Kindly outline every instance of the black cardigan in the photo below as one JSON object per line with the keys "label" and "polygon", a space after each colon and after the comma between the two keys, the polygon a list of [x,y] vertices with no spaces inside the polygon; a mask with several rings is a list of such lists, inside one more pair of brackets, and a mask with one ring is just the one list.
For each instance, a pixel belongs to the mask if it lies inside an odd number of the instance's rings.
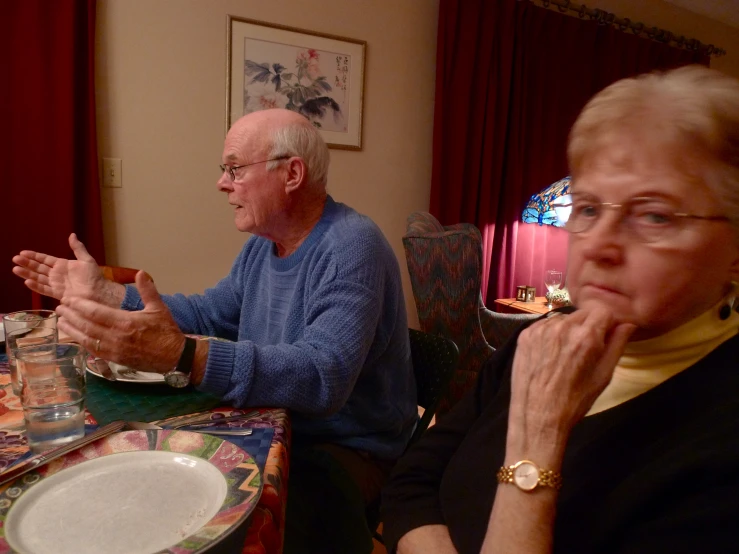
{"label": "black cardigan", "polygon": [[[739,335],[720,345],[702,360],[649,391],[618,406],[583,419],[572,431],[563,463],[563,487],[558,498],[553,550],[558,553],[648,553],[739,552]],[[454,545],[460,553],[478,553],[484,539],[497,485],[495,473],[503,465],[510,390],[511,369],[516,336],[502,349],[497,351],[483,369],[476,387],[399,461],[383,493],[383,534],[390,549],[410,530],[428,524],[447,524]]]}

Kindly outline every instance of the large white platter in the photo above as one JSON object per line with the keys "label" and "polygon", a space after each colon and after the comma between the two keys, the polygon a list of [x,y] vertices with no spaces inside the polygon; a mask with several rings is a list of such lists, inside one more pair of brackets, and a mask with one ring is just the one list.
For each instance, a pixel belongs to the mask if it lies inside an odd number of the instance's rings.
{"label": "large white platter", "polygon": [[62,458],[61,462],[28,474],[12,483],[0,494],[0,518],[6,510],[4,542],[14,551],[29,554],[55,553],[94,554],[141,554],[157,552],[190,553],[201,552],[224,538],[253,510],[261,491],[261,478],[252,457],[235,445],[212,436],[189,432],[164,430],[160,431],[134,431],[115,434]]}

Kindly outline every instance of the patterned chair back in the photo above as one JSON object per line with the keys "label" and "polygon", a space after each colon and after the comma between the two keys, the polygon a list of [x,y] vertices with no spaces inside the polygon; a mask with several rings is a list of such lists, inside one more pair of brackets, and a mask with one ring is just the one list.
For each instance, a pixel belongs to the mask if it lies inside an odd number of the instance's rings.
{"label": "patterned chair back", "polygon": [[462,224],[443,226],[428,212],[415,212],[408,217],[406,235],[402,238],[420,325],[422,331],[451,339],[459,347],[459,360],[446,394],[441,401],[437,411],[440,416],[450,409],[475,383],[479,370],[495,349],[504,343],[520,324],[537,316],[498,314],[490,311],[483,305],[480,292],[482,271],[482,242],[479,230],[473,224]]}

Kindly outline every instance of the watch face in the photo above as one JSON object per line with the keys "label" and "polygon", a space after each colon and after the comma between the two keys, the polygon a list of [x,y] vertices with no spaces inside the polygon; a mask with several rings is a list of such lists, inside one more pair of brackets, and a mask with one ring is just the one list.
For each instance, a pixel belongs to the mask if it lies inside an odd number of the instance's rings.
{"label": "watch face", "polygon": [[513,478],[515,483],[520,489],[528,491],[532,490],[537,486],[539,479],[539,470],[532,462],[520,462],[514,470]]}
{"label": "watch face", "polygon": [[189,375],[184,373],[175,371],[176,372],[171,372],[165,375],[165,380],[167,384],[173,387],[178,388],[183,388],[187,386],[190,382]]}

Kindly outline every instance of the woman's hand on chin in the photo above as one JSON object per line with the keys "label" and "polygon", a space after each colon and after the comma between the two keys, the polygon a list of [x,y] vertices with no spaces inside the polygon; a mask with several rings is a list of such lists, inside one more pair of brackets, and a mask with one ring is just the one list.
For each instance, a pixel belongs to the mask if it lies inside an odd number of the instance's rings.
{"label": "woman's hand on chin", "polygon": [[583,418],[593,403],[610,381],[616,364],[630,336],[636,327],[630,323],[620,323],[606,307],[598,304],[592,304],[569,315],[555,315],[534,324],[522,332],[518,340],[513,366],[507,454],[513,454],[512,450],[521,450],[522,457],[528,452],[541,451],[548,460],[537,460],[538,463],[559,465],[572,427]]}

